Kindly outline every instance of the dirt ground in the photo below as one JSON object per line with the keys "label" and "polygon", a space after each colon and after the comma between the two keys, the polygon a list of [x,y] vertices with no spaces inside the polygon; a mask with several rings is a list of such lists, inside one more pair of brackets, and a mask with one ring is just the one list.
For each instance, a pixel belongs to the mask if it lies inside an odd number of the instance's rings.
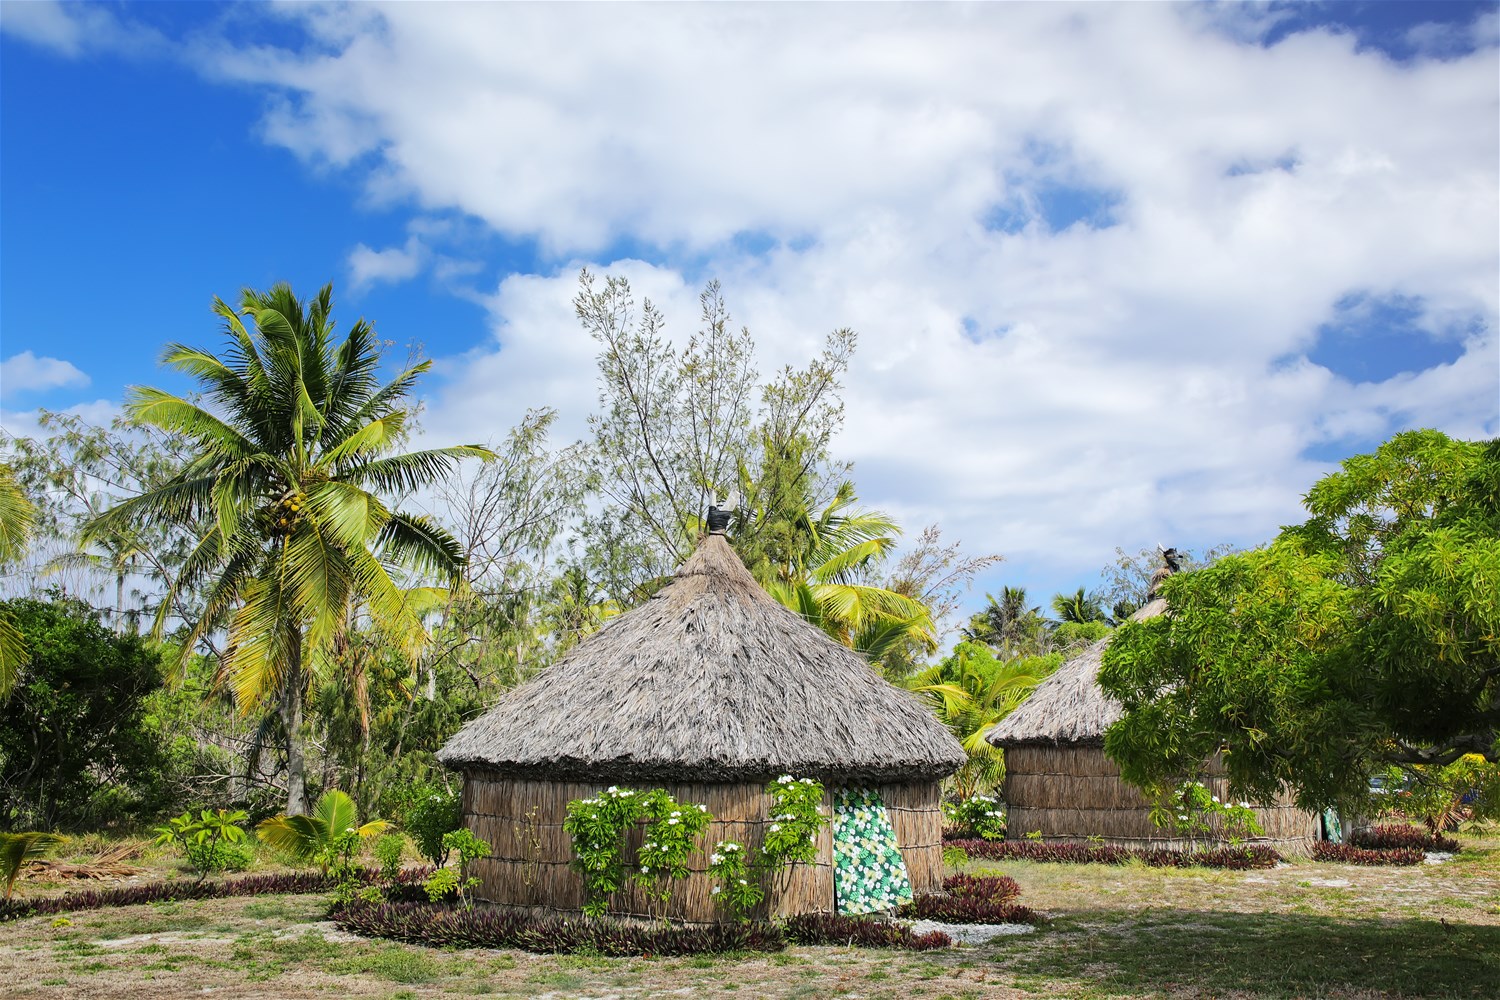
{"label": "dirt ground", "polygon": [[[352,937],[323,920],[328,900],[319,896],[283,896],[157,904],[90,911],[0,925],[0,996],[35,998],[274,998],[491,996],[565,998],[701,997],[858,998],[1155,997],[1500,997],[1500,834],[1466,837],[1466,850],[1450,862],[1409,868],[1372,868],[1299,862],[1268,871],[1160,870],[1129,866],[970,863],[968,870],[1004,871],[1021,882],[1024,902],[1044,914],[1036,932],[938,953],[798,946],[780,954],[673,959],[548,956],[489,949],[443,950]],[[148,859],[150,870],[136,879],[172,876],[170,861]],[[23,893],[50,895],[67,887],[23,883]]]}

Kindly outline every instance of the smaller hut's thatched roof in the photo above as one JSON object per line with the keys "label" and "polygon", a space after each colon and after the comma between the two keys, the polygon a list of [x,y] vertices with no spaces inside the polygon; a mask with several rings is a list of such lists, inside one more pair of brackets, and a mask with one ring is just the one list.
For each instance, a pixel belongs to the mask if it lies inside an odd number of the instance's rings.
{"label": "smaller hut's thatched roof", "polygon": [[489,712],[469,723],[442,748],[437,758],[449,767],[482,769],[512,776],[554,780],[761,781],[781,773],[855,780],[936,780],[956,770],[967,757],[958,742],[917,697],[888,683],[864,659],[771,598],[757,583],[721,534],[708,534],[670,583],[644,604],[611,621],[534,679],[504,694]]}
{"label": "smaller hut's thatched roof", "polygon": [[[1028,699],[996,726],[986,737],[990,744],[1001,747],[1024,745],[1102,745],[1106,729],[1121,718],[1123,710],[1121,705],[1102,691],[1097,680],[1103,653],[1113,636],[1106,636],[1066,663],[1039,685]],[[1137,610],[1130,619],[1137,621],[1161,615],[1166,609],[1166,602],[1156,598]]]}

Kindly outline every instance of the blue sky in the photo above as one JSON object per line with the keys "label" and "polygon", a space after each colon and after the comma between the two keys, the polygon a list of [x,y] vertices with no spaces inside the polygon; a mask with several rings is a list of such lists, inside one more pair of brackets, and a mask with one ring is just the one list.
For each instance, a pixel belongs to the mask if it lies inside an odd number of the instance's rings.
{"label": "blue sky", "polygon": [[557,406],[561,437],[581,436],[593,396],[592,350],[568,307],[580,265],[625,273],[666,310],[675,337],[692,333],[699,287],[713,277],[762,345],[762,370],[806,360],[832,327],[861,331],[839,452],[854,460],[862,496],[912,527],[936,521],[969,549],[1006,555],[979,589],[1021,581],[1041,594],[1089,583],[1117,546],[1254,544],[1297,515],[1298,495],[1334,461],[1414,425],[1471,437],[1500,435],[1500,93],[1496,3],[1173,5],[292,5],[5,3],[0,22],[0,423],[25,434],[39,405],[107,417],[131,382],[186,388],[154,364],[164,342],[216,343],[209,300],[284,279],[306,293],[332,280],[345,324],[362,314],[398,345],[419,342],[440,364],[427,389],[427,432],[446,439],[500,436],[531,406]]}

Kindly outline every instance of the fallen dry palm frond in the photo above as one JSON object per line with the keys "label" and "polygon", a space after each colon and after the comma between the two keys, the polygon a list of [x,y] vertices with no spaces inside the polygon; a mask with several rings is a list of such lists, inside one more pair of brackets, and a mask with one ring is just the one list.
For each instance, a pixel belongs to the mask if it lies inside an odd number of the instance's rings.
{"label": "fallen dry palm frond", "polygon": [[28,865],[27,876],[33,878],[42,877],[53,880],[80,879],[101,879],[125,877],[142,873],[146,869],[125,862],[138,856],[140,852],[140,845],[124,842],[102,852],[92,861],[74,863],[56,859],[33,861]]}

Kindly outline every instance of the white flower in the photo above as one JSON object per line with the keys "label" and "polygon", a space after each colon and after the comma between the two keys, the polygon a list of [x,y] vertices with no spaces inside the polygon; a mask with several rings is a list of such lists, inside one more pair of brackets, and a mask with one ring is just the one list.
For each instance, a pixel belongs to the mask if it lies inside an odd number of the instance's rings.
{"label": "white flower", "polygon": [[618,792],[618,786],[611,785],[607,790],[608,793],[613,794]]}
{"label": "white flower", "polygon": [[650,867],[643,864],[640,868],[640,872],[643,874],[649,873]]}
{"label": "white flower", "polygon": [[813,783],[812,779],[803,777],[805,778],[800,779],[802,784],[809,784],[809,785]]}
{"label": "white flower", "polygon": [[773,823],[769,828],[770,832],[778,832],[781,828],[779,823]]}
{"label": "white flower", "polygon": [[740,850],[740,845],[736,843],[731,842],[726,844],[724,849],[727,851],[736,851]]}
{"label": "white flower", "polygon": [[739,882],[740,885],[748,885],[747,880],[743,879],[740,879]]}
{"label": "white flower", "polygon": [[1251,808],[1248,802],[1243,801],[1239,803],[1239,807],[1246,809]]}
{"label": "white flower", "polygon": [[680,811],[674,811],[669,815],[672,817],[680,817],[681,813]]}
{"label": "white flower", "polygon": [[711,895],[717,895],[721,893],[722,889],[718,886],[714,886],[711,890]]}
{"label": "white flower", "polygon": [[699,804],[697,807],[700,811],[705,813],[708,811],[705,805]]}
{"label": "white flower", "polygon": [[680,823],[680,819],[673,818],[668,820],[668,825],[676,825]]}
{"label": "white flower", "polygon": [[719,865],[723,859],[721,854],[715,853],[710,856],[710,865]]}
{"label": "white flower", "polygon": [[787,784],[792,782],[793,780],[792,776],[788,775],[783,775],[776,780],[780,784]]}

